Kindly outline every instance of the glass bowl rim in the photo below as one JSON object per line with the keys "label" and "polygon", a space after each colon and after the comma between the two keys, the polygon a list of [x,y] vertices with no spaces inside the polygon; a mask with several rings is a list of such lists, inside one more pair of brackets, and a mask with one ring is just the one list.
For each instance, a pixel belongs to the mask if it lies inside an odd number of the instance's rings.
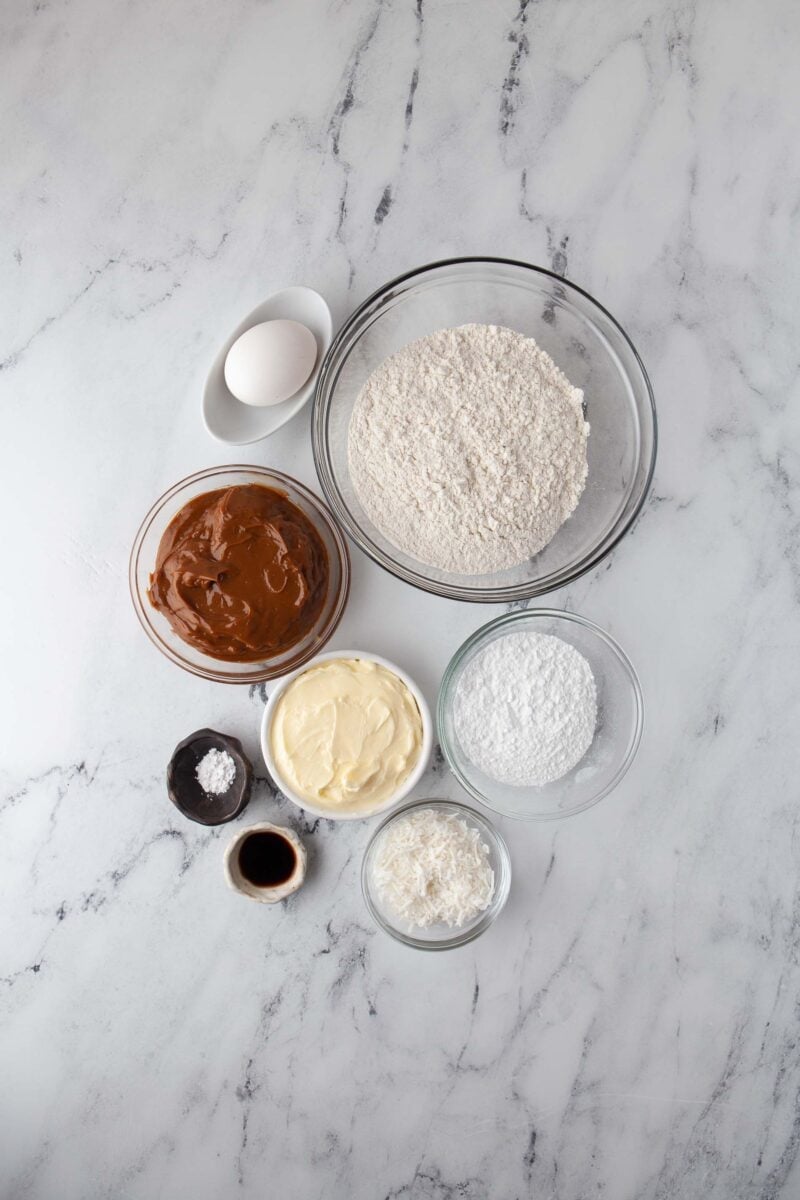
{"label": "glass bowl rim", "polygon": [[[425,951],[438,951],[458,948],[474,940],[489,929],[503,910],[509,896],[512,874],[511,858],[505,839],[488,816],[462,802],[443,797],[427,797],[406,802],[388,813],[373,832],[363,853],[360,873],[362,893],[366,907],[376,926],[402,944]],[[380,913],[372,897],[368,877],[368,862],[380,835],[393,822],[410,811],[428,807],[444,807],[477,822],[482,831],[488,831],[488,838],[494,845],[502,867],[502,878],[496,881],[497,890],[488,908],[474,926],[462,933],[437,941],[422,939],[406,933],[389,924]]]}
{"label": "glass bowl rim", "polygon": [[[150,640],[169,660],[195,676],[216,682],[250,685],[274,679],[303,664],[320,652],[337,628],[345,610],[350,590],[351,568],[349,548],[336,520],[324,501],[296,478],[276,469],[256,464],[222,464],[197,471],[177,481],[156,499],[141,522],[131,549],[128,571],[129,588],[135,612],[142,627]],[[209,665],[194,663],[186,659],[157,632],[152,624],[138,585],[138,569],[145,538],[168,502],[192,485],[218,476],[237,472],[246,472],[259,475],[298,492],[325,524],[335,545],[339,560],[341,578],[335,605],[321,635],[325,640],[312,646],[297,659],[276,669],[253,663],[253,670],[235,674],[226,671],[226,662],[205,657]]]}
{"label": "glass bowl rim", "polygon": [[[615,639],[598,625],[587,618],[571,611],[546,608],[533,608],[502,614],[479,627],[460,645],[451,658],[442,676],[436,703],[436,727],[439,743],[447,763],[458,782],[468,794],[495,814],[509,819],[529,822],[563,820],[588,810],[596,805],[618,786],[634,761],[640,745],[644,728],[644,699],[638,675],[630,659]],[[488,634],[499,628],[536,617],[561,620],[582,626],[605,643],[619,661],[630,682],[634,699],[635,714],[634,729],[623,760],[611,780],[597,793],[584,803],[565,812],[532,813],[527,815],[513,814],[498,807],[490,797],[482,793],[465,775],[458,764],[445,729],[445,709],[451,707],[453,678],[470,652],[488,640]]]}
{"label": "glass bowl rim", "polygon": [[[461,256],[432,261],[396,276],[372,292],[346,319],[332,340],[318,374],[311,412],[312,451],[316,471],[326,502],[349,537],[371,560],[390,574],[428,593],[465,602],[498,603],[533,599],[569,585],[600,564],[619,544],[639,517],[652,485],[658,449],[658,423],[654,392],[645,366],[632,340],[618,320],[587,290],[549,269],[521,260],[496,256]],[[630,351],[644,384],[652,427],[652,451],[638,498],[607,544],[585,556],[570,569],[552,573],[541,580],[499,587],[474,587],[438,582],[403,564],[385,552],[366,535],[352,516],[342,496],[331,467],[327,435],[327,419],[333,389],[327,386],[333,365],[344,343],[362,322],[368,312],[394,289],[422,275],[439,269],[464,265],[513,267],[557,282],[559,286],[576,293],[601,313],[617,331]]]}

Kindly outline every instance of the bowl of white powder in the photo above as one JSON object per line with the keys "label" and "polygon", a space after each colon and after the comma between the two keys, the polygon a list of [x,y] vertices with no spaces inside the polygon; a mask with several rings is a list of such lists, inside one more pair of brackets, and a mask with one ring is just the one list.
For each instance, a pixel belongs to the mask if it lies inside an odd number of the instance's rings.
{"label": "bowl of white powder", "polygon": [[393,811],[378,828],[367,846],[362,865],[362,889],[368,910],[380,928],[404,944],[423,950],[445,950],[464,945],[484,933],[494,922],[507,901],[512,873],[507,845],[487,817],[466,806],[452,801],[427,799],[412,802]]}
{"label": "bowl of white powder", "polygon": [[643,698],[635,670],[618,643],[595,624],[575,614],[547,609],[514,611],[484,625],[458,649],[443,676],[437,706],[438,735],[444,755],[462,786],[475,798],[497,813],[520,819],[555,819],[586,810],[608,795],[627,772],[637,752],[643,729]]}
{"label": "bowl of white powder", "polygon": [[469,258],[438,263],[410,272],[376,292],[344,324],[325,359],[316,391],[312,428],[315,463],[328,503],[351,539],[378,563],[407,582],[434,593],[466,601],[516,601],[566,585],[597,564],[629,529],[645,500],[657,450],[653,393],[640,358],[620,324],[585,291],[544,269],[509,260]]}

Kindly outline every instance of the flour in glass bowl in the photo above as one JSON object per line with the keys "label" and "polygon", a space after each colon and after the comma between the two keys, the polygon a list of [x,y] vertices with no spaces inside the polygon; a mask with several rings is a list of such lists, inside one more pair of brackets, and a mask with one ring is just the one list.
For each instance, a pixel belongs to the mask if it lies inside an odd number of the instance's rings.
{"label": "flour in glass bowl", "polygon": [[349,468],[354,489],[368,517],[390,542],[426,565],[461,574],[483,574],[516,566],[542,550],[574,511],[586,484],[588,427],[583,414],[582,395],[533,339],[501,326],[470,324],[441,330],[413,342],[386,359],[368,378],[356,400],[350,422],[348,444]]}
{"label": "flour in glass bowl", "polygon": [[467,664],[459,680],[454,699],[453,718],[456,735],[467,758],[484,773],[502,783],[519,786],[541,786],[563,777],[579,763],[593,742],[597,718],[596,684],[589,662],[572,644],[554,636],[531,632],[507,633],[488,644]]}

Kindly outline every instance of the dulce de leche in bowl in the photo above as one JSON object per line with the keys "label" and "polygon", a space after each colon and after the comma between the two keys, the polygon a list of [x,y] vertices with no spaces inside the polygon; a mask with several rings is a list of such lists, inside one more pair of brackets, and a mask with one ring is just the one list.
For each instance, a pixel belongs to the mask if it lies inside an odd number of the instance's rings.
{"label": "dulce de leche in bowl", "polygon": [[338,624],[346,600],[349,581],[349,561],[344,541],[321,503],[298,482],[278,472],[256,467],[231,467],[202,472],[177,485],[158,502],[139,531],[131,560],[131,588],[138,615],[149,635],[172,660],[206,678],[246,682],[268,679],[294,669],[320,650]]}
{"label": "dulce de leche in bowl", "polygon": [[314,626],[324,602],[329,579],[328,556],[322,539],[308,517],[280,491],[260,484],[244,484],[203,493],[187,502],[173,518],[161,538],[149,592],[152,605],[163,614],[179,637],[209,656],[226,661],[253,662],[278,654],[298,644]]}

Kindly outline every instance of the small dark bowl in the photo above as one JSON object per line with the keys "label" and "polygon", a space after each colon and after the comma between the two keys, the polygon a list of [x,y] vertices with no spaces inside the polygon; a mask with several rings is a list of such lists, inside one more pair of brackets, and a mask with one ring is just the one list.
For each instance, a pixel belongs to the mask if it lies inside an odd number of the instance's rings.
{"label": "small dark bowl", "polygon": [[[249,802],[253,779],[253,768],[238,739],[206,728],[191,734],[177,745],[167,768],[167,788],[170,799],[185,817],[208,827],[228,822],[240,815]],[[235,777],[227,791],[220,795],[207,795],[195,775],[198,764],[210,749],[225,751],[233,758],[236,768]]]}

